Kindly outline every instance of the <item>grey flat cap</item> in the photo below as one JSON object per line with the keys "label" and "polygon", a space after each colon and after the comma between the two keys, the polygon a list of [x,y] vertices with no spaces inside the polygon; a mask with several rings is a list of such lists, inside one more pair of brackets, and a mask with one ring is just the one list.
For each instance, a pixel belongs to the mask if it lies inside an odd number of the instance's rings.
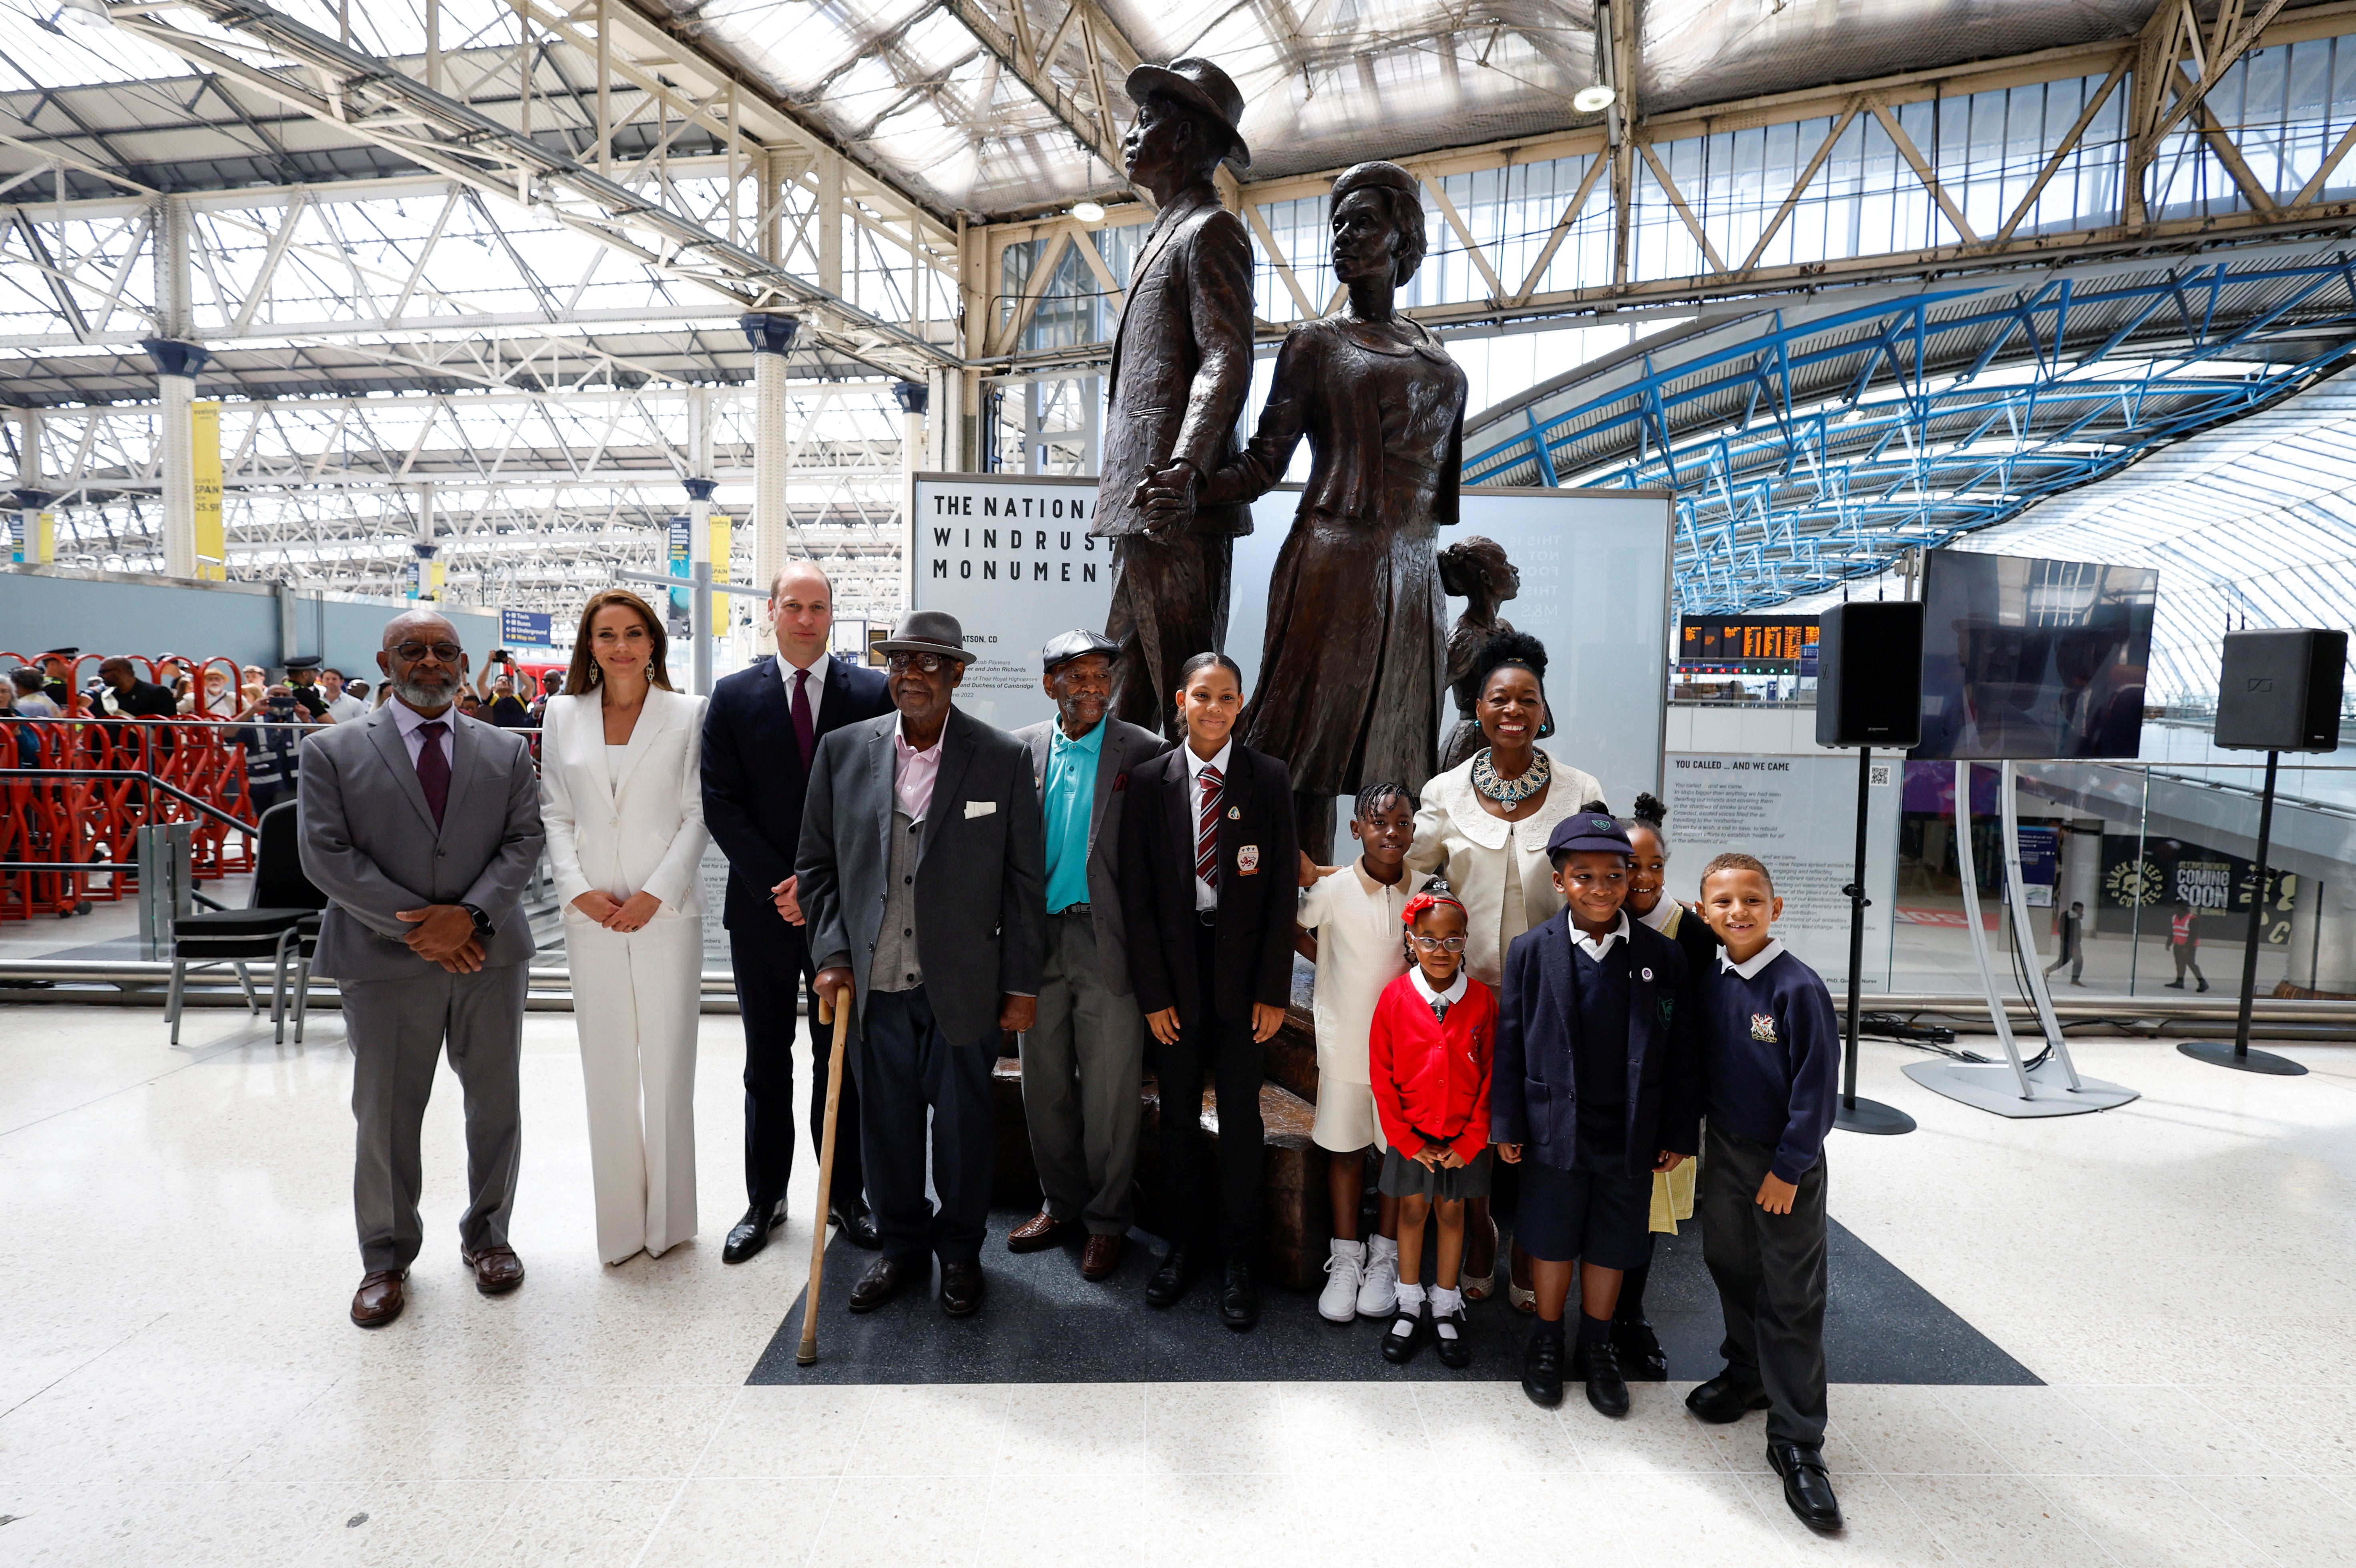
{"label": "grey flat cap", "polygon": [[1058,635],[1048,642],[1042,653],[1043,671],[1051,672],[1061,665],[1091,654],[1099,654],[1117,660],[1120,645],[1094,630],[1076,629]]}
{"label": "grey flat cap", "polygon": [[888,656],[894,653],[931,653],[954,658],[962,663],[970,663],[973,656],[965,650],[960,623],[951,614],[936,611],[913,611],[903,616],[890,638],[878,645],[878,650]]}

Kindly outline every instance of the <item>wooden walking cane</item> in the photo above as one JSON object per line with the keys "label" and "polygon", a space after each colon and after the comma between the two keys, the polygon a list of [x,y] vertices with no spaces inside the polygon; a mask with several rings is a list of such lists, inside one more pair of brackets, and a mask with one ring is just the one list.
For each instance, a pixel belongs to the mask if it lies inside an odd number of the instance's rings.
{"label": "wooden walking cane", "polygon": [[832,1023],[833,1033],[818,1177],[818,1203],[801,1337],[796,1358],[798,1366],[809,1366],[817,1361],[817,1313],[827,1243],[832,1165],[836,1144],[839,1104],[851,1008],[839,989],[836,1001],[819,998],[819,1021]]}

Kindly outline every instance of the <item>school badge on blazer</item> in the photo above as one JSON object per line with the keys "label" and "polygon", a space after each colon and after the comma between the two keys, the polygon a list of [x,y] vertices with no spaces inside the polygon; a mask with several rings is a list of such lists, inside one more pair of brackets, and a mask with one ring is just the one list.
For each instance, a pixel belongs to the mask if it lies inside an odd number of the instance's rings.
{"label": "school badge on blazer", "polygon": [[1237,870],[1239,875],[1255,874],[1260,866],[1260,851],[1256,844],[1239,847],[1237,855]]}
{"label": "school badge on blazer", "polygon": [[1753,1014],[1751,1019],[1751,1034],[1755,1040],[1774,1044],[1779,1040],[1775,1020],[1772,1014]]}

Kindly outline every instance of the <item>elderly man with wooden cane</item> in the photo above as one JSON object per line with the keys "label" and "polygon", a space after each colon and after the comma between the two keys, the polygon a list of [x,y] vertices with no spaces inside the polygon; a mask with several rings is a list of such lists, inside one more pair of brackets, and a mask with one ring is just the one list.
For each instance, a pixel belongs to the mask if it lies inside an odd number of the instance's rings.
{"label": "elderly man with wooden cane", "polygon": [[[851,1009],[851,1054],[867,1187],[883,1242],[882,1253],[851,1292],[851,1311],[874,1311],[941,1261],[940,1306],[953,1317],[976,1312],[984,1296],[980,1259],[990,1197],[993,1143],[990,1076],[1003,1036],[1033,1026],[1044,960],[1044,874],[1042,820],[1028,747],[952,706],[970,657],[953,615],[912,611],[882,645],[894,714],[838,729],[821,740],[811,768],[796,871],[819,997],[830,1010]],[[926,1199],[927,1143],[938,1210]]]}

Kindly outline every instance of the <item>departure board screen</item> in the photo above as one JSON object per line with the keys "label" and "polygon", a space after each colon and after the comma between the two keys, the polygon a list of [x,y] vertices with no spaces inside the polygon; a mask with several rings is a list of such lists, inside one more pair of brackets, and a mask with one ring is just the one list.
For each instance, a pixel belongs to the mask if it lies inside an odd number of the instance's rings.
{"label": "departure board screen", "polygon": [[1681,669],[1768,674],[1813,674],[1818,634],[1815,617],[1722,616],[1681,616],[1676,663]]}

